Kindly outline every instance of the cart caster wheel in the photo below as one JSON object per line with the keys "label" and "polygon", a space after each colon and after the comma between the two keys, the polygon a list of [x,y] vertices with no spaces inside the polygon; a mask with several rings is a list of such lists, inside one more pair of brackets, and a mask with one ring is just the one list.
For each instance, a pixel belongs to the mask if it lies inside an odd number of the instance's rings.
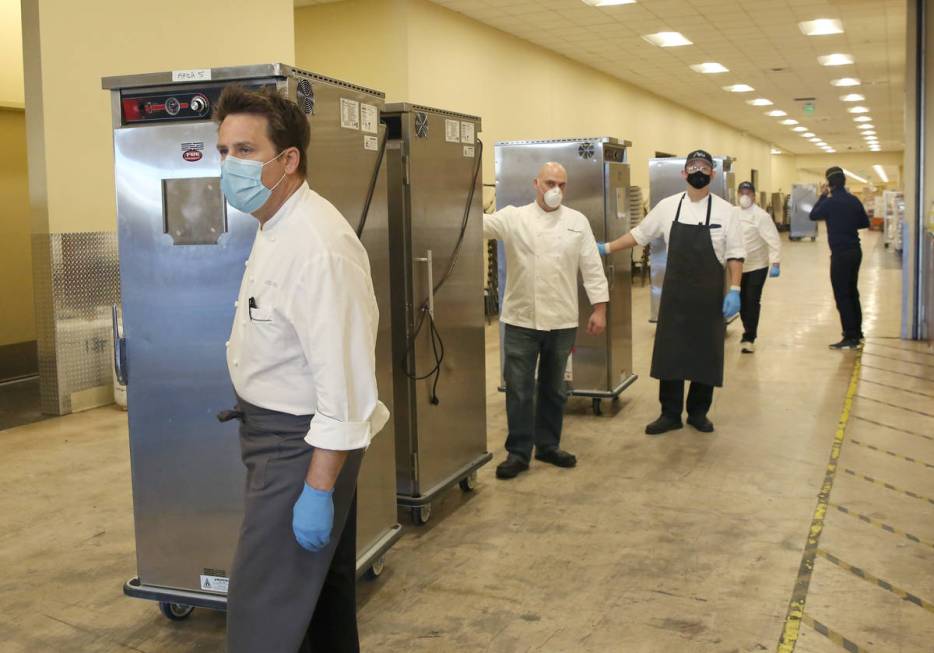
{"label": "cart caster wheel", "polygon": [[815,242],[816,241],[816,237],[812,237],[810,238],[811,242]]}
{"label": "cart caster wheel", "polygon": [[593,405],[593,411],[594,415],[598,416],[602,416],[602,402],[600,399],[594,398],[592,403]]}
{"label": "cart caster wheel", "polygon": [[192,614],[194,607],[182,604],[166,602],[160,602],[160,610],[167,619],[174,621],[182,621],[187,619]]}
{"label": "cart caster wheel", "polygon": [[372,581],[375,580],[381,576],[385,568],[385,557],[381,556],[373,562],[373,563],[366,573],[367,579]]}
{"label": "cart caster wheel", "polygon": [[423,525],[427,524],[431,516],[431,504],[426,504],[422,506],[412,508],[412,520],[417,525]]}
{"label": "cart caster wheel", "polygon": [[477,472],[475,471],[466,477],[460,480],[459,484],[462,491],[466,493],[471,492],[475,490],[477,486]]}

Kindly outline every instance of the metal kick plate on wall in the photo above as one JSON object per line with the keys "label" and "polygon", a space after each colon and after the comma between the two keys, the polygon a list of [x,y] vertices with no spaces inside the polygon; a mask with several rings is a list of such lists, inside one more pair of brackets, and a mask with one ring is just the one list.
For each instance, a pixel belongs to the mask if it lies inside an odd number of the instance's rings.
{"label": "metal kick plate on wall", "polygon": [[162,180],[164,232],[171,236],[175,245],[216,245],[221,234],[227,232],[226,202],[221,191],[219,177],[205,177],[201,178],[175,178]]}

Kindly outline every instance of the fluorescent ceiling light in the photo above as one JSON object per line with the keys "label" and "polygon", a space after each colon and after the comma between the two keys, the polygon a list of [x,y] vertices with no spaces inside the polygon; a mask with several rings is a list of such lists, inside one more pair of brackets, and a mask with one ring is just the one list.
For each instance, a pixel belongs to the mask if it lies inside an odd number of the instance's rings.
{"label": "fluorescent ceiling light", "polygon": [[823,140],[818,137],[814,137],[807,139],[811,142],[817,144],[815,143],[823,142],[821,141]]}
{"label": "fluorescent ceiling light", "polygon": [[772,117],[780,117],[785,116],[788,114],[787,113],[781,110],[775,110],[767,111],[765,115]]}
{"label": "fluorescent ceiling light", "polygon": [[692,42],[679,32],[659,32],[654,34],[642,35],[643,39],[659,47],[674,47],[692,45]]}
{"label": "fluorescent ceiling light", "polygon": [[874,125],[870,123],[862,123],[857,126],[859,130],[866,131],[871,131],[875,129]]}
{"label": "fluorescent ceiling light", "polygon": [[857,86],[861,84],[861,81],[857,78],[841,78],[830,81],[830,83],[835,86],[840,87],[844,87]]}
{"label": "fluorescent ceiling light", "polygon": [[859,182],[867,184],[868,180],[860,176],[845,168],[842,168],[844,174]]}
{"label": "fluorescent ceiling light", "polygon": [[827,143],[822,140],[815,141],[817,146],[822,148],[827,146]]}
{"label": "fluorescent ceiling light", "polygon": [[876,152],[881,151],[881,148],[877,146],[872,146],[868,149],[870,149],[870,151]]}
{"label": "fluorescent ceiling light", "polygon": [[730,70],[721,64],[716,62],[706,62],[704,63],[691,65],[690,68],[696,72],[704,74],[711,74],[724,73]]}
{"label": "fluorescent ceiling light", "polygon": [[821,18],[815,20],[800,22],[799,27],[802,33],[808,36],[817,36],[824,35],[839,34],[844,32],[841,21],[834,19]]}
{"label": "fluorescent ceiling light", "polygon": [[806,132],[807,128],[803,126],[797,126],[792,129],[792,131],[797,132]]}
{"label": "fluorescent ceiling light", "polygon": [[747,103],[753,106],[769,106],[773,104],[773,102],[767,99],[763,98],[757,98],[752,100],[748,100]]}
{"label": "fluorescent ceiling light", "polygon": [[889,179],[883,167],[879,164],[874,164],[873,168],[877,175],[883,183],[888,183]]}
{"label": "fluorescent ceiling light", "polygon": [[799,121],[792,119],[789,119],[791,118],[780,121],[780,124],[789,126],[792,125],[797,125]]}
{"label": "fluorescent ceiling light", "polygon": [[723,87],[723,89],[729,92],[738,93],[743,93],[750,92],[754,90],[754,88],[746,84],[736,84],[732,85]]}
{"label": "fluorescent ceiling light", "polygon": [[613,6],[629,4],[633,4],[636,3],[636,0],[582,0],[585,4],[596,7]]}
{"label": "fluorescent ceiling light", "polygon": [[869,122],[873,119],[870,116],[866,115],[864,116],[860,116],[853,118],[854,122],[861,123],[865,122]]}
{"label": "fluorescent ceiling light", "polygon": [[861,94],[856,93],[847,94],[839,97],[839,99],[844,102],[857,102],[865,100],[865,96]]}
{"label": "fluorescent ceiling light", "polygon": [[819,62],[822,66],[836,66],[853,64],[854,62],[852,55],[839,53],[837,53],[817,57]]}
{"label": "fluorescent ceiling light", "polygon": [[801,134],[801,136],[805,138],[811,138],[815,136],[816,135],[812,132],[806,132]]}
{"label": "fluorescent ceiling light", "polygon": [[836,151],[835,149],[831,148],[827,148],[825,151],[828,153],[835,153]]}
{"label": "fluorescent ceiling light", "polygon": [[779,149],[773,146],[771,149],[770,153],[773,155],[781,155],[782,151]]}
{"label": "fluorescent ceiling light", "polygon": [[864,106],[855,106],[847,109],[848,113],[859,114],[864,114],[869,112],[869,108]]}

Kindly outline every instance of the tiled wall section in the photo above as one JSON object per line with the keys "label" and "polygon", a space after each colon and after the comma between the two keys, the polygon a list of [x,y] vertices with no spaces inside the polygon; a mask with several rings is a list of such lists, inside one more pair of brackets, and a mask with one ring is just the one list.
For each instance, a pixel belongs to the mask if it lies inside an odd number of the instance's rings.
{"label": "tiled wall section", "polygon": [[33,262],[38,341],[38,351],[42,409],[47,414],[61,415],[72,412],[71,394],[112,383],[112,343],[111,306],[119,301],[119,266],[116,234],[112,232],[86,232],[33,235]]}

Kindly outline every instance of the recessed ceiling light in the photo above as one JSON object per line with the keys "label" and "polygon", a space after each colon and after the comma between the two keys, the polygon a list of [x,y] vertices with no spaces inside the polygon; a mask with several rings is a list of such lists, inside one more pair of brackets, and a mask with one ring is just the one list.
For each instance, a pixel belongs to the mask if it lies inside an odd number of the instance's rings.
{"label": "recessed ceiling light", "polygon": [[881,148],[877,146],[869,147],[870,151],[876,152],[881,151]]}
{"label": "recessed ceiling light", "polygon": [[872,130],[874,129],[874,125],[870,123],[862,123],[857,126],[859,130]]}
{"label": "recessed ceiling light", "polygon": [[825,151],[828,153],[835,153],[836,151],[835,149],[831,148],[827,148]]}
{"label": "recessed ceiling light", "polygon": [[878,137],[873,136],[871,137],[867,137],[864,139],[866,142],[873,143],[878,143],[879,141]]}
{"label": "recessed ceiling light", "polygon": [[654,34],[642,35],[643,39],[659,47],[674,47],[692,45],[692,42],[679,32],[659,32]]}
{"label": "recessed ceiling light", "polygon": [[800,22],[799,27],[802,33],[808,36],[817,36],[824,35],[839,34],[844,32],[841,20],[822,18],[815,20]]}
{"label": "recessed ceiling light", "polygon": [[837,53],[817,57],[819,62],[822,66],[836,66],[853,64],[854,62],[852,55],[839,53]]}
{"label": "recessed ceiling light", "polygon": [[797,132],[806,132],[807,128],[803,126],[797,126],[792,129],[792,131]]}
{"label": "recessed ceiling light", "polygon": [[772,117],[778,117],[785,116],[788,114],[787,113],[781,110],[775,110],[767,111],[765,115]]}
{"label": "recessed ceiling light", "polygon": [[856,93],[846,94],[847,95],[840,96],[839,100],[846,102],[856,102],[865,100],[865,96],[861,94]]}
{"label": "recessed ceiling light", "polygon": [[848,113],[859,114],[864,114],[869,112],[869,108],[864,106],[855,106],[847,109]]}
{"label": "recessed ceiling light", "polygon": [[704,74],[711,74],[724,73],[730,70],[721,64],[716,62],[706,62],[704,63],[691,65],[690,68],[696,72]]}
{"label": "recessed ceiling light", "polygon": [[596,7],[613,6],[619,5],[632,4],[636,3],[636,0],[582,0],[585,4]]}
{"label": "recessed ceiling light", "polygon": [[805,138],[811,138],[815,136],[816,135],[812,132],[806,132],[801,134],[801,136]]}
{"label": "recessed ceiling light", "polygon": [[873,119],[869,116],[859,116],[852,119],[856,122],[868,122],[872,120]]}
{"label": "recessed ceiling light", "polygon": [[877,175],[883,183],[888,183],[889,179],[883,167],[879,164],[874,164],[873,168]]}
{"label": "recessed ceiling light", "polygon": [[791,118],[780,121],[780,124],[785,125],[797,125],[799,121],[792,119],[789,119]]}
{"label": "recessed ceiling light", "polygon": [[822,142],[822,141],[823,140],[818,137],[811,137],[813,138],[809,138],[808,140],[813,143],[817,143]]}
{"label": "recessed ceiling light", "polygon": [[723,89],[729,92],[738,93],[743,93],[750,92],[754,90],[754,88],[746,84],[736,84],[732,85],[723,87]]}
{"label": "recessed ceiling light", "polygon": [[857,86],[861,84],[861,81],[857,78],[841,78],[830,81],[830,83],[835,86],[840,87],[844,87]]}
{"label": "recessed ceiling light", "polygon": [[763,98],[757,98],[752,100],[748,100],[747,103],[753,106],[769,106],[773,104],[773,102],[767,99]]}
{"label": "recessed ceiling light", "polygon": [[781,155],[782,151],[779,149],[773,146],[771,149],[770,153],[773,155]]}

